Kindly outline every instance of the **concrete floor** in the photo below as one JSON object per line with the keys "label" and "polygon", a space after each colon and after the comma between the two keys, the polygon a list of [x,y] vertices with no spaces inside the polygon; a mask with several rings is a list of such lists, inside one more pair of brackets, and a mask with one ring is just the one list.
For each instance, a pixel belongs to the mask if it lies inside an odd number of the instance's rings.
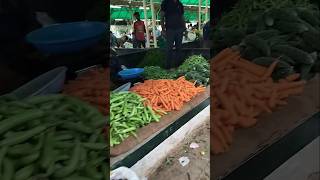
{"label": "concrete floor", "polygon": [[320,160],[319,153],[320,155],[320,138],[318,137],[313,141],[289,159],[283,164],[268,176],[265,180],[319,180],[320,178],[319,172],[320,170],[319,162]]}

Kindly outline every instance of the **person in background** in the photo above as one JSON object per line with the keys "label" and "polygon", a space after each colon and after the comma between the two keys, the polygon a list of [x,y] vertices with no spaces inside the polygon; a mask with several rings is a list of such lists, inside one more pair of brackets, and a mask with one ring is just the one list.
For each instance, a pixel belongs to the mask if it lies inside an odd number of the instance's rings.
{"label": "person in background", "polygon": [[134,16],[136,20],[134,23],[133,31],[134,41],[134,48],[141,48],[141,47],[145,48],[146,46],[145,40],[145,36],[146,30],[145,25],[143,21],[141,21],[139,12],[135,12],[134,15]]}
{"label": "person in background", "polygon": [[122,37],[117,39],[117,47],[120,48],[125,48],[125,43],[129,40],[128,36],[125,35],[123,36]]}
{"label": "person in background", "polygon": [[210,21],[209,21],[204,25],[203,30],[203,40],[210,40],[210,32],[211,28],[210,25]]}
{"label": "person in background", "polygon": [[172,66],[173,47],[177,48],[176,49],[176,50],[178,57],[180,52],[179,52],[182,47],[183,33],[186,29],[184,17],[184,8],[182,3],[178,0],[163,0],[161,6],[161,24],[163,31],[162,31],[164,34],[167,40],[167,49],[166,68],[170,69]]}
{"label": "person in background", "polygon": [[116,47],[117,45],[117,39],[113,33],[114,32],[110,31],[110,46],[112,47]]}
{"label": "person in background", "polygon": [[161,31],[157,28],[159,27],[155,27],[155,32],[156,38],[159,38],[161,35]]}

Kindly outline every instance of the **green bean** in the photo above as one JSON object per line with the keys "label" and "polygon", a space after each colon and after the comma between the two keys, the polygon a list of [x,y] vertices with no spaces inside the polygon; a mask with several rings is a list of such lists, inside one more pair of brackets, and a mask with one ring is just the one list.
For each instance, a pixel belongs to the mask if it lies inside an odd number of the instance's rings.
{"label": "green bean", "polygon": [[8,158],[4,158],[3,163],[4,161],[3,165],[4,163],[3,170],[3,174],[1,180],[12,180],[12,179],[14,175],[14,165],[12,160]]}
{"label": "green bean", "polygon": [[56,130],[52,129],[47,133],[45,140],[45,143],[43,148],[41,160],[41,164],[40,162],[42,168],[47,169],[49,166],[54,157],[54,144],[55,146],[54,137],[55,131]]}
{"label": "green bean", "polygon": [[33,152],[33,147],[32,145],[28,143],[23,143],[25,144],[20,144],[13,146],[10,147],[8,153],[11,156],[21,156],[29,154]]}
{"label": "green bean", "polygon": [[88,149],[93,150],[106,150],[107,146],[105,143],[82,143],[82,146]]}
{"label": "green bean", "polygon": [[0,122],[0,135],[1,135],[6,132],[12,128],[16,127],[25,123],[32,120],[43,117],[44,115],[45,114],[41,111],[37,110],[27,110],[29,111],[25,111],[24,113],[13,116]]}
{"label": "green bean", "polygon": [[3,161],[8,151],[8,146],[5,146],[1,148],[0,151],[0,176],[1,178],[2,167]]}
{"label": "green bean", "polygon": [[67,129],[69,130],[73,130],[83,133],[87,134],[91,134],[92,133],[92,129],[86,126],[82,123],[66,122],[62,125],[62,126]]}
{"label": "green bean", "polygon": [[80,162],[79,169],[80,169],[84,168],[87,164],[87,149],[83,148],[81,149]]}
{"label": "green bean", "polygon": [[67,166],[63,167],[59,170],[54,173],[54,177],[61,178],[65,177],[73,173],[76,169],[80,159],[81,147],[79,142],[77,142],[73,150],[72,155],[72,156],[69,163],[68,162]]}
{"label": "green bean", "polygon": [[93,179],[86,177],[82,176],[78,176],[76,175],[74,176],[69,177],[62,179],[65,180],[91,180]]}
{"label": "green bean", "polygon": [[24,180],[30,177],[33,173],[35,169],[35,165],[33,164],[31,164],[23,168],[18,170],[15,175],[14,178],[14,180]]}
{"label": "green bean", "polygon": [[22,134],[15,137],[7,138],[0,142],[0,146],[4,146],[8,145],[9,146],[21,143],[29,139],[38,134],[39,134],[45,130],[46,130],[47,127],[45,126],[39,126],[29,130],[25,131],[25,133],[22,133]]}
{"label": "green bean", "polygon": [[85,170],[86,174],[90,177],[94,179],[101,180],[103,177],[103,175],[97,171],[95,167],[89,166],[87,166]]}
{"label": "green bean", "polygon": [[34,162],[34,161],[38,160],[40,156],[40,152],[36,152],[32,154],[31,154],[20,159],[18,162],[20,165],[27,165]]}

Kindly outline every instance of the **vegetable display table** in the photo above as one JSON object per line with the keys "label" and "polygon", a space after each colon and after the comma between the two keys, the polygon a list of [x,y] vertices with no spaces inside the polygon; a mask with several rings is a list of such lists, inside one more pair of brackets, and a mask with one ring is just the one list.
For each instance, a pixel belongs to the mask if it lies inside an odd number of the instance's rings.
{"label": "vegetable display table", "polygon": [[211,88],[207,87],[206,91],[198,95],[189,102],[183,106],[182,110],[178,111],[173,111],[169,113],[161,118],[160,122],[156,123],[152,123],[144,127],[140,128],[137,132],[137,138],[133,137],[129,137],[120,144],[110,149],[110,154],[117,157],[111,158],[111,170],[121,166],[131,167],[133,165],[156,147],[162,142],[191,119],[197,114],[209,105],[209,94]]}
{"label": "vegetable display table", "polygon": [[278,109],[271,114],[264,114],[257,125],[251,128],[238,130],[235,135],[237,137],[234,142],[230,151],[224,154],[212,157],[211,166],[214,179],[223,179],[227,180],[240,179],[263,179],[274,170],[294,154],[318,136],[319,136],[320,108],[319,96],[320,88],[320,78],[319,75],[307,83],[303,95],[289,98],[288,105]]}

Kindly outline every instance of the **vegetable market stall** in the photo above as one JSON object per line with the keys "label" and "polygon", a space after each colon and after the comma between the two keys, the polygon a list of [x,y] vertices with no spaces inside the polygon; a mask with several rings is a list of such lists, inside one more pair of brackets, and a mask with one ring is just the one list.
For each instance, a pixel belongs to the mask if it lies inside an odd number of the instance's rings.
{"label": "vegetable market stall", "polygon": [[[194,116],[207,106],[209,101],[209,89],[208,85],[209,81],[208,77],[210,73],[208,61],[204,57],[197,55],[189,56],[176,70],[165,70],[158,66],[145,66],[143,76],[145,80],[136,84],[130,89],[130,93],[126,92],[114,93],[111,97],[111,137],[112,145],[110,153],[115,157],[111,159],[112,169],[122,166],[130,167],[146,155],[159,144],[166,139]],[[125,124],[120,122],[129,122],[124,119],[131,119],[132,124],[129,123]],[[131,118],[138,115],[138,118]],[[171,73],[171,77],[166,75]],[[121,129],[114,129],[116,127]]]}
{"label": "vegetable market stall", "polygon": [[[48,79],[50,87],[54,87],[54,91],[48,87],[48,84],[40,84],[45,82],[39,81],[35,82],[40,89],[41,93],[33,86],[27,86],[34,89],[22,89],[27,93],[21,93],[27,97],[18,97],[14,94],[7,94],[0,97],[0,122],[1,126],[0,141],[0,177],[6,179],[50,179],[57,178],[78,179],[85,178],[105,179],[109,178],[108,144],[106,141],[107,135],[104,131],[107,121],[107,117],[108,111],[106,111],[109,91],[107,82],[109,73],[106,68],[105,74],[90,70],[81,74],[70,72],[77,75],[76,80],[69,81],[74,77],[67,77],[67,85],[59,89],[56,84],[50,82],[50,78]],[[90,82],[101,84],[101,86],[90,86]],[[77,88],[76,93],[73,88]]]}
{"label": "vegetable market stall", "polygon": [[[213,175],[215,179],[246,179],[250,178],[263,179],[286,160],[319,135],[319,92],[319,48],[315,39],[319,39],[319,9],[308,1],[256,1],[244,0],[238,2],[233,10],[225,14],[218,23],[213,33],[213,51],[215,56],[211,64],[212,74],[212,99],[211,103],[214,128],[211,134],[212,142]],[[250,167],[255,167],[255,172],[249,171]],[[239,17],[244,18],[240,21],[235,20]]]}

